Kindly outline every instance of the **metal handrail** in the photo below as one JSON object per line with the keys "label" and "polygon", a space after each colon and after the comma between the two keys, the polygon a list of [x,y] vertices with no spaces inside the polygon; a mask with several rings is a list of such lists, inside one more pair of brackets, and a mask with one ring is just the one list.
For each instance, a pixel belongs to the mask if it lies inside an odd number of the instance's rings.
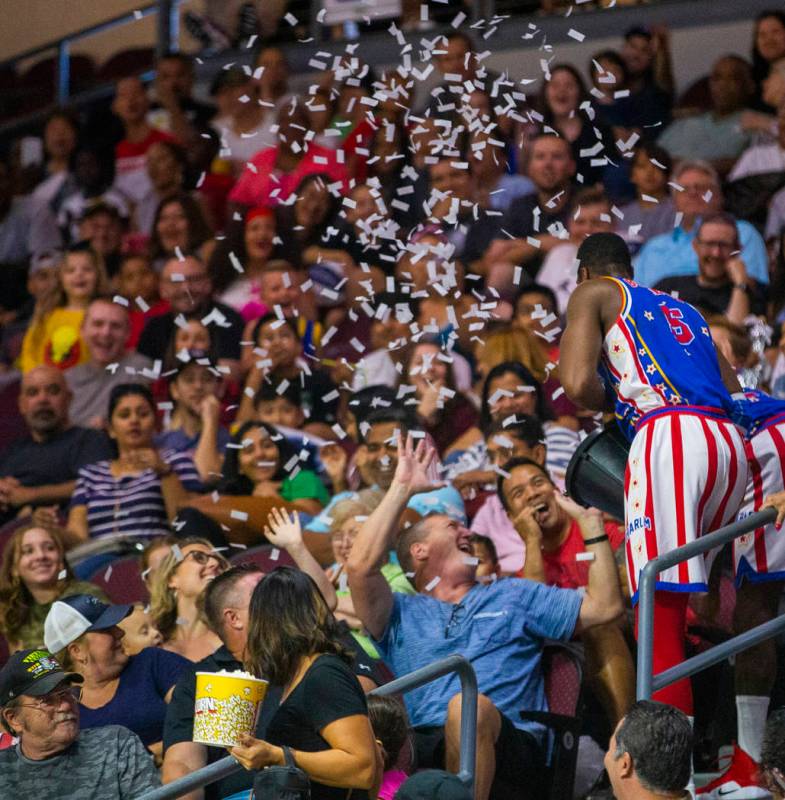
{"label": "metal handrail", "polygon": [[[453,672],[458,674],[461,686],[460,764],[458,778],[473,792],[476,752],[476,734],[478,689],[476,675],[470,663],[461,655],[451,655],[381,686],[369,693],[373,695],[390,695],[409,691]],[[242,766],[230,755],[141,796],[138,800],[171,800],[241,770]]]}
{"label": "metal handrail", "polygon": [[178,10],[180,0],[156,0],[135,10],[124,13],[22,52],[0,62],[0,66],[11,64],[31,58],[47,51],[57,50],[57,68],[55,76],[55,85],[58,104],[62,105],[68,102],[70,95],[70,47],[73,42],[101,33],[123,24],[137,21],[152,14],[158,14],[157,37],[157,47],[159,55],[170,49],[176,49],[179,23]]}
{"label": "metal handrail", "polygon": [[653,692],[682,679],[690,676],[737,653],[785,631],[785,615],[779,617],[755,627],[656,675],[653,674],[654,596],[657,577],[661,571],[727,543],[755,529],[772,523],[777,518],[775,509],[767,508],[651,560],[642,568],[639,586],[639,624],[637,674],[637,699],[650,699]]}

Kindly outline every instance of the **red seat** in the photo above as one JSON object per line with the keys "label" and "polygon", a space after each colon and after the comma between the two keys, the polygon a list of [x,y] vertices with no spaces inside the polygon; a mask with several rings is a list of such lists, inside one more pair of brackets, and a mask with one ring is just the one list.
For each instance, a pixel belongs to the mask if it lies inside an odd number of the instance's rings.
{"label": "red seat", "polygon": [[[230,562],[235,565],[245,563],[252,563],[258,566],[263,572],[268,573],[280,566],[296,566],[294,562],[287,552],[273,547],[272,545],[266,544],[247,549],[231,557]],[[275,557],[276,553],[272,551],[277,551],[277,559]]]}
{"label": "red seat", "polygon": [[520,711],[521,719],[539,722],[553,731],[553,744],[549,768],[549,792],[547,800],[572,800],[580,734],[580,715],[582,676],[582,663],[578,654],[571,646],[552,643],[544,648],[542,660],[545,693],[549,708],[548,712]]}
{"label": "red seat", "polygon": [[90,582],[102,588],[113,603],[120,604],[146,602],[148,598],[147,590],[141,578],[138,556],[134,555],[120,558],[101,568],[90,576]]}
{"label": "red seat", "polygon": [[147,47],[140,47],[123,50],[110,57],[106,62],[99,67],[96,77],[99,82],[104,83],[117,80],[121,78],[140,74],[153,68],[155,63],[155,52],[153,48]]}
{"label": "red seat", "polygon": [[[24,111],[37,109],[55,101],[56,97],[57,61],[57,56],[50,56],[32,65],[21,75],[19,85],[26,91],[25,106]],[[70,55],[69,60],[69,94],[75,94],[90,86],[94,83],[96,73],[94,61],[88,55]]]}

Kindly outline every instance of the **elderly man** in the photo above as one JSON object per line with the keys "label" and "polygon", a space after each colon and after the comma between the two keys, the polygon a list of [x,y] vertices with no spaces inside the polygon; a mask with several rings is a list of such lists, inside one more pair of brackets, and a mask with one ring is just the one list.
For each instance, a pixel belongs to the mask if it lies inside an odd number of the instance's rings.
{"label": "elderly man", "polygon": [[[654,235],[644,244],[635,261],[635,281],[651,288],[664,278],[675,275],[696,275],[699,270],[697,252],[691,247],[701,218],[719,212],[722,207],[722,197],[719,179],[713,167],[706,161],[683,161],[674,172],[671,179],[672,193],[676,214],[675,219],[662,218],[660,235]],[[748,275],[760,284],[767,285],[769,281],[767,252],[762,238],[751,224],[739,219],[736,223],[739,241],[740,257],[746,266]]]}
{"label": "elderly man", "polygon": [[734,217],[726,213],[715,213],[704,218],[697,227],[697,236],[691,241],[698,258],[698,274],[671,276],[656,284],[655,289],[672,294],[700,309],[713,314],[725,315],[729,321],[741,326],[750,313],[766,315],[766,296],[757,282],[749,278],[744,260],[738,254],[739,248],[737,223]]}
{"label": "elderly man", "polygon": [[0,751],[0,796],[17,800],[38,800],[44,797],[74,798],[85,800],[132,800],[159,786],[160,782],[152,759],[136,735],[121,726],[112,725],[80,731],[78,699],[83,676],[73,673],[65,673],[54,657],[45,649],[19,651],[14,654],[0,672],[0,711],[3,727],[19,739],[14,748]]}
{"label": "elderly man", "polygon": [[[164,731],[164,749],[163,780],[168,783],[225,756],[225,750],[192,742],[196,672],[241,671],[246,652],[249,622],[249,605],[255,587],[264,576],[263,572],[254,564],[240,564],[214,579],[206,588],[202,603],[206,622],[224,643],[214,653],[196,664],[180,678],[168,707]],[[276,536],[275,543],[286,549],[300,568],[314,579],[331,607],[335,607],[337,598],[323,571],[310,554],[294,528],[288,528],[294,538],[286,539]],[[252,788],[253,774],[244,770],[188,795],[189,800],[218,799]],[[367,692],[383,682],[376,674],[374,664],[357,645],[347,631],[344,643],[356,656],[354,667],[357,676]],[[269,686],[257,720],[256,735],[262,739],[268,723],[280,704],[283,690],[281,686]]]}
{"label": "elderly man", "polygon": [[73,491],[78,470],[85,465],[112,457],[110,443],[104,433],[70,425],[69,408],[72,397],[62,372],[52,367],[40,366],[23,375],[18,407],[29,429],[29,435],[13,443],[0,456],[0,508],[6,519],[22,507],[67,503]]}
{"label": "elderly man", "polygon": [[147,323],[140,337],[137,348],[138,352],[152,359],[160,358],[165,353],[177,326],[176,319],[180,317],[199,320],[208,327],[214,349],[220,361],[235,362],[240,359],[240,343],[243,333],[243,320],[237,312],[222,303],[213,300],[213,286],[205,264],[194,255],[181,259],[173,258],[165,263],[161,276],[160,290],[162,298],[170,304],[170,311],[151,318]]}
{"label": "elderly man", "polygon": [[82,335],[89,348],[91,358],[87,363],[68,369],[65,374],[66,381],[73,397],[70,409],[70,419],[78,426],[102,428],[107,412],[109,396],[115,385],[122,383],[147,383],[157,376],[152,370],[153,362],[148,358],[135,352],[126,352],[125,346],[130,330],[129,312],[127,307],[105,298],[97,298],[90,303],[82,324]]}
{"label": "elderly man", "polygon": [[[473,557],[469,529],[444,514],[433,514],[402,531],[397,542],[398,560],[419,593],[412,595],[393,594],[379,567],[398,536],[400,517],[412,495],[434,488],[429,469],[436,452],[422,441],[415,453],[410,435],[404,443],[399,436],[397,466],[388,492],[360,529],[346,566],[355,611],[395,673],[402,675],[456,652],[470,660],[478,678],[476,799],[520,797],[520,786],[528,786],[530,797],[543,797],[546,768],[542,726],[519,719],[520,710],[547,710],[540,661],[545,640],[567,640],[585,628],[612,621],[623,611],[612,551],[598,514],[581,531],[586,549],[593,556],[585,592],[553,588],[529,580],[510,579],[484,584],[476,581],[477,559]],[[449,676],[414,691],[405,698],[416,737],[419,765],[458,771],[461,705],[456,676]]]}
{"label": "elderly man", "polygon": [[616,800],[685,800],[692,797],[686,788],[690,778],[693,743],[692,727],[687,715],[672,706],[650,701],[637,701],[619,723],[611,737],[604,762]]}

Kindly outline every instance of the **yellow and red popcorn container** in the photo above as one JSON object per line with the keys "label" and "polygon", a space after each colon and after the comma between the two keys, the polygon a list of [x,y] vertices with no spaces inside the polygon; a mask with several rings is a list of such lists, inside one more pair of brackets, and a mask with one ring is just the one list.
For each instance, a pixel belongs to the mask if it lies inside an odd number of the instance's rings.
{"label": "yellow and red popcorn container", "polygon": [[248,673],[239,671],[214,673],[196,672],[195,707],[193,737],[194,742],[209,745],[228,747],[236,745],[240,734],[254,732],[258,712],[268,687],[268,682],[255,677]]}

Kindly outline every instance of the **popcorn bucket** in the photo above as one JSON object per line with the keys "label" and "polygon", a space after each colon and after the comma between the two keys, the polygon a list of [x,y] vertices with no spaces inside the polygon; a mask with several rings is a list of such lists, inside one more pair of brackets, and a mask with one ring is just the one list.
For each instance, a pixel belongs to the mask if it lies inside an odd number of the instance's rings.
{"label": "popcorn bucket", "polygon": [[193,732],[193,742],[224,747],[236,746],[240,733],[254,733],[258,711],[268,688],[268,682],[254,677],[246,672],[196,672],[195,708]]}

